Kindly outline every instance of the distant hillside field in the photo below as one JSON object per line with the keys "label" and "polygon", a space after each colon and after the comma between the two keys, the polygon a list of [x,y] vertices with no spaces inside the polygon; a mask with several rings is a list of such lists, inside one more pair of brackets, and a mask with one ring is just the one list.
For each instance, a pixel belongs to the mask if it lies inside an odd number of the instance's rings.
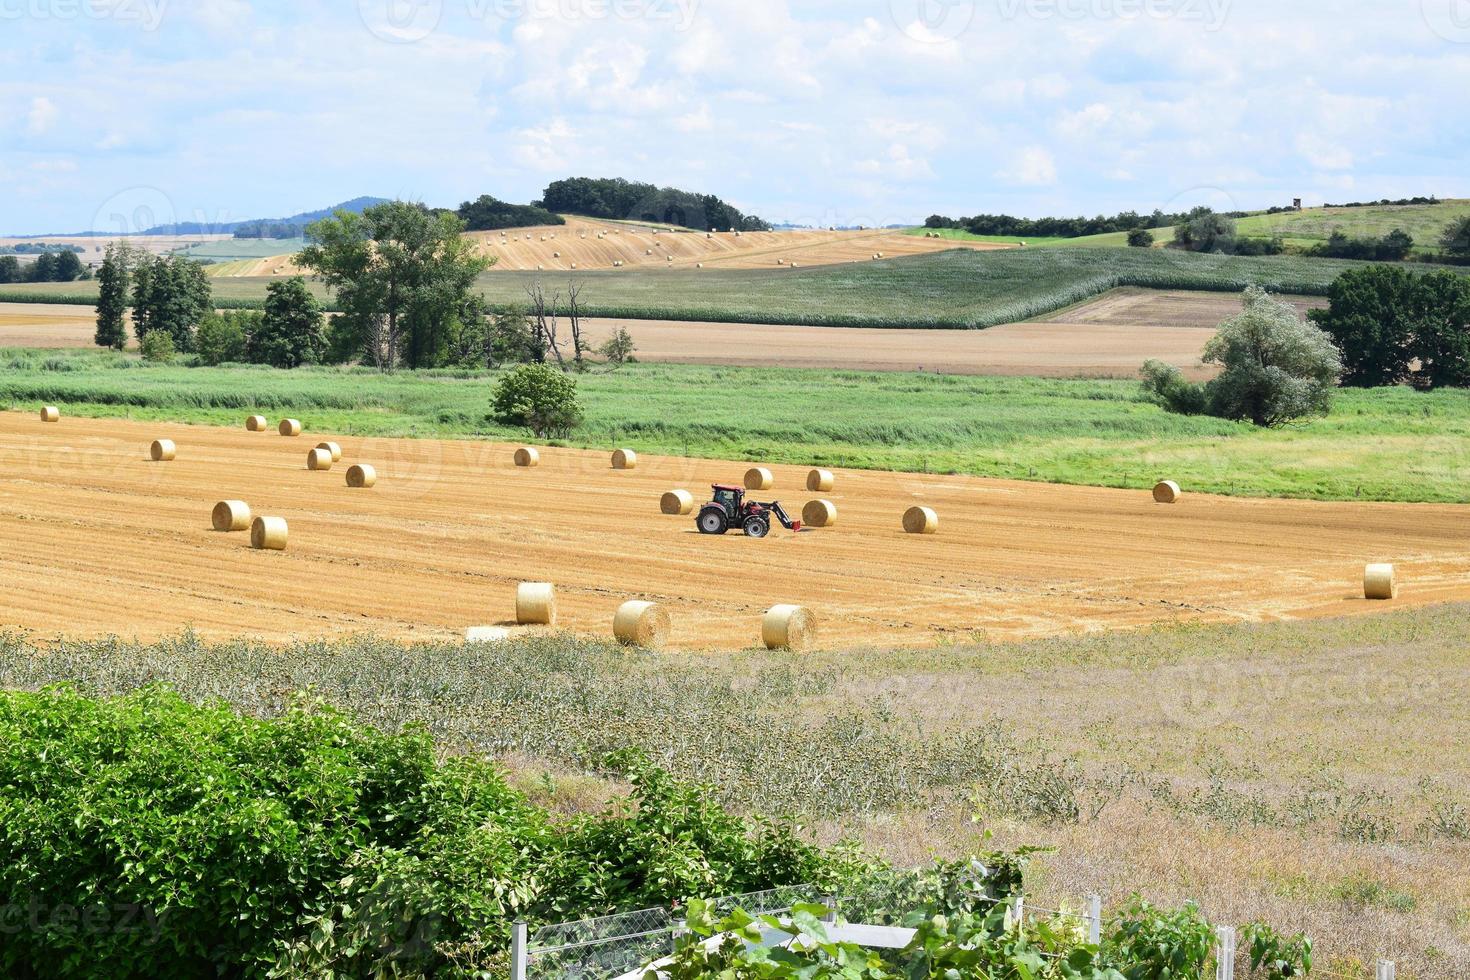
{"label": "distant hillside field", "polygon": [[1240,234],[1261,237],[1279,235],[1291,243],[1308,245],[1325,240],[1338,229],[1350,237],[1377,238],[1400,228],[1414,237],[1417,251],[1437,252],[1440,240],[1447,226],[1454,221],[1470,214],[1470,199],[1444,200],[1434,205],[1375,206],[1346,208],[1315,208],[1297,212],[1285,212],[1272,215],[1255,215],[1237,220]]}
{"label": "distant hillside field", "polygon": [[[1200,254],[1161,249],[1035,249],[987,251],[964,249],[854,264],[795,269],[650,268],[609,271],[499,271],[482,274],[477,285],[497,307],[525,307],[527,287],[540,279],[552,294],[574,281],[580,284],[585,315],[634,319],[887,327],[982,328],[1043,316],[1120,286],[1236,293],[1255,283],[1276,292],[1321,297],[1340,273],[1367,263],[1297,257],[1242,258]],[[25,284],[0,287],[0,300],[35,302],[94,302],[95,282],[52,284]],[[215,299],[219,306],[261,306],[270,277],[214,279]],[[1414,271],[1428,271],[1436,266],[1417,264]],[[313,282],[312,289],[325,297],[324,288]]]}

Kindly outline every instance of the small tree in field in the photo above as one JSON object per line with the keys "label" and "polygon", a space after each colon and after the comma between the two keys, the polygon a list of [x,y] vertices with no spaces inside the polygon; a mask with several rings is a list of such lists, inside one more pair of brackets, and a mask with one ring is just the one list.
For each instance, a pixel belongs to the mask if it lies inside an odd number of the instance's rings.
{"label": "small tree in field", "polygon": [[1153,246],[1155,242],[1155,237],[1149,230],[1142,228],[1134,228],[1128,232],[1127,243],[1130,247],[1141,248],[1148,248]]}
{"label": "small tree in field", "polygon": [[1343,369],[1340,353],[1323,330],[1303,320],[1292,305],[1275,299],[1258,287],[1250,287],[1244,295],[1245,311],[1222,324],[1218,334],[1205,346],[1204,363],[1222,365],[1222,373],[1206,385],[1210,414],[1225,418],[1249,420],[1257,426],[1278,426],[1300,418],[1326,414]]}
{"label": "small tree in field", "polygon": [[250,341],[250,354],[253,361],[283,368],[293,368],[306,364],[315,364],[321,360],[326,346],[323,315],[316,300],[310,292],[303,277],[297,276],[268,284],[264,315]]}
{"label": "small tree in field", "polygon": [[196,349],[201,363],[212,367],[227,362],[240,362],[246,360],[247,336],[239,316],[227,313],[223,314],[210,311],[200,323],[196,333]]}
{"label": "small tree in field", "polygon": [[1448,255],[1461,259],[1470,259],[1470,214],[1456,220],[1447,227],[1441,239],[1441,246]]}
{"label": "small tree in field", "polygon": [[563,437],[581,422],[583,415],[578,398],[576,380],[561,371],[543,364],[523,364],[514,369],[497,384],[492,401],[493,413],[496,420],[504,424],[526,426],[538,437]]}

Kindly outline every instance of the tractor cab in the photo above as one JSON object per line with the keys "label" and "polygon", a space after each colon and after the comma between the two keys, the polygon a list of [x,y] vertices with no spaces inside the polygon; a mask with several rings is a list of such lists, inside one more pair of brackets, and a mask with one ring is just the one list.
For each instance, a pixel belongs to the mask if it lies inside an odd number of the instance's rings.
{"label": "tractor cab", "polygon": [[719,505],[726,513],[729,524],[734,525],[739,525],[744,502],[744,488],[732,485],[713,485],[713,494],[711,503]]}

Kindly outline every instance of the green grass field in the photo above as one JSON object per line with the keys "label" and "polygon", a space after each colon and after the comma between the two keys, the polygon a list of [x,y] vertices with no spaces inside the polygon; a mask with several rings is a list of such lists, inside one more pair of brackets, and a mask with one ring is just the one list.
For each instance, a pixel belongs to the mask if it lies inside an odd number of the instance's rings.
{"label": "green grass field", "polygon": [[[959,249],[939,254],[781,272],[766,270],[637,270],[575,273],[587,315],[625,318],[883,327],[980,328],[1042,316],[1120,286],[1235,292],[1254,283],[1278,292],[1322,296],[1339,273],[1364,264],[1296,257],[1244,258],[1197,254],[1161,249],[1030,249],[986,252]],[[477,284],[491,302],[500,306],[525,306],[527,287],[540,276],[550,291],[565,290],[568,279],[531,272],[493,272],[482,275]],[[0,287],[0,300],[95,303],[95,282]],[[217,305],[261,305],[269,278],[213,279]]]}
{"label": "green grass field", "polygon": [[[912,228],[905,233],[919,237],[937,232],[942,239],[957,241],[1024,245],[1028,248],[1116,248],[1127,247],[1127,231],[1069,238],[1063,237],[1036,237],[985,235],[976,235],[960,229],[942,229]],[[1172,240],[1172,227],[1152,230],[1157,242],[1162,243]]]}
{"label": "green grass field", "polygon": [[[1196,491],[1299,498],[1470,502],[1470,391],[1346,390],[1329,418],[1271,432],[1216,419],[1174,416],[1143,400],[1136,383],[636,364],[619,371],[580,378],[588,422],[569,444],[608,449],[625,443],[648,453],[918,472],[959,473],[1100,486],[1147,488],[1164,473]],[[10,350],[0,353],[0,407],[29,411],[42,402],[60,404],[68,415],[161,419],[236,426],[247,410],[290,411],[304,418],[314,431],[366,435],[524,439],[525,432],[498,426],[487,417],[494,372],[403,372],[388,377],[363,368],[313,368],[289,372],[257,367],[149,367],[133,356],[90,351],[48,352]]]}
{"label": "green grass field", "polygon": [[1288,212],[1272,215],[1254,215],[1237,221],[1240,234],[1255,237],[1282,236],[1290,244],[1308,246],[1327,239],[1337,229],[1352,237],[1371,238],[1385,235],[1400,228],[1414,237],[1417,252],[1437,252],[1439,242],[1447,226],[1455,220],[1470,214],[1470,200],[1446,200],[1436,205],[1378,206],[1355,208],[1310,209],[1300,212]]}
{"label": "green grass field", "polygon": [[258,259],[299,252],[305,245],[305,238],[287,239],[234,239],[199,243],[179,249],[175,254],[198,260],[210,260],[221,263],[249,259]]}

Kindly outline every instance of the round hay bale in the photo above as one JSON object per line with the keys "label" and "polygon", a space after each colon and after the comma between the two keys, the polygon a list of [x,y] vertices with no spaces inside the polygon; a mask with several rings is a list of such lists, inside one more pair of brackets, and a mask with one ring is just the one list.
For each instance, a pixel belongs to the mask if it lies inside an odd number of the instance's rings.
{"label": "round hay bale", "polygon": [[638,460],[636,452],[630,449],[619,449],[612,454],[612,468],[618,470],[628,470],[636,468]]}
{"label": "round hay bale", "polygon": [[59,421],[60,416],[59,409],[54,406],[44,406],[40,412],[40,418],[42,422],[53,423]]}
{"label": "round hay bale", "polygon": [[655,602],[633,600],[623,604],[616,612],[613,625],[613,634],[620,644],[648,649],[659,649],[665,645],[671,631],[671,617],[667,610]]}
{"label": "round hay bale", "polygon": [[555,251],[553,254],[553,258],[558,258],[558,260],[561,256],[561,253],[559,251]]}
{"label": "round hay bale", "polygon": [[814,500],[807,503],[803,509],[803,525],[818,528],[829,527],[835,525],[837,518],[837,511],[835,505],[829,500]]}
{"label": "round hay bale", "polygon": [[704,267],[703,263],[697,263],[697,267],[698,269],[702,269]]}
{"label": "round hay bale", "polygon": [[1369,600],[1391,600],[1396,598],[1398,589],[1394,564],[1370,564],[1366,566],[1364,577],[1364,597]]}
{"label": "round hay bale", "polygon": [[271,550],[282,551],[286,549],[288,534],[288,525],[283,517],[255,517],[251,525],[251,547],[256,550]]}
{"label": "round hay bale", "polygon": [[693,512],[695,500],[692,494],[682,489],[665,492],[661,498],[661,514],[675,516],[685,516]]}
{"label": "round hay bale", "polygon": [[938,529],[938,517],[935,511],[927,507],[915,506],[907,510],[903,517],[903,527],[906,533],[913,534],[936,534]]}
{"label": "round hay bale", "polygon": [[793,605],[778,605],[771,608],[765,615],[762,622],[762,640],[767,649],[800,652],[809,650],[815,645],[818,627],[816,617],[804,607]]}
{"label": "round hay bale", "polygon": [[213,508],[211,517],[213,529],[217,532],[226,533],[243,531],[251,527],[252,515],[249,505],[245,502],[236,500],[225,500],[217,503]]}
{"label": "round hay bale", "polygon": [[252,432],[265,432],[268,426],[268,421],[264,416],[258,415],[252,415],[247,417],[246,422],[246,430]]}
{"label": "round hay bale", "polygon": [[808,473],[806,484],[807,490],[813,492],[829,492],[833,490],[835,483],[835,478],[831,471],[823,469],[813,469]]}
{"label": "round hay bale", "polygon": [[1182,495],[1182,491],[1178,483],[1173,481],[1160,481],[1153,490],[1153,499],[1159,504],[1175,504]]}
{"label": "round hay bale", "polygon": [[149,452],[152,461],[173,461],[176,457],[176,444],[171,440],[161,439],[152,441]]}
{"label": "round hay bale", "polygon": [[770,470],[762,467],[755,467],[747,471],[744,477],[744,485],[747,490],[768,490],[773,486],[774,478]]}
{"label": "round hay bale", "polygon": [[341,462],[343,454],[339,443],[327,441],[319,443],[316,448],[328,451],[331,456],[333,462]]}
{"label": "round hay bale", "polygon": [[467,644],[497,643],[509,640],[511,636],[510,630],[502,627],[482,626],[484,627],[472,627],[466,630],[464,641]]}
{"label": "round hay bale", "polygon": [[302,423],[298,420],[289,418],[285,418],[280,421],[278,425],[278,431],[281,436],[286,437],[296,437],[300,435],[302,431]]}
{"label": "round hay bale", "polygon": [[557,606],[554,585],[549,583],[520,583],[517,588],[516,605],[516,620],[519,625],[554,625],[557,618]]}
{"label": "round hay bale", "polygon": [[373,466],[365,464],[354,464],[346,471],[346,485],[350,488],[370,488],[374,486],[377,480],[377,475]]}
{"label": "round hay bale", "polygon": [[534,467],[539,465],[539,453],[535,448],[529,447],[523,447],[516,450],[513,457],[515,466],[520,467]]}
{"label": "round hay bale", "polygon": [[326,471],[331,469],[333,462],[329,449],[315,448],[309,451],[307,458],[307,469],[313,471]]}

